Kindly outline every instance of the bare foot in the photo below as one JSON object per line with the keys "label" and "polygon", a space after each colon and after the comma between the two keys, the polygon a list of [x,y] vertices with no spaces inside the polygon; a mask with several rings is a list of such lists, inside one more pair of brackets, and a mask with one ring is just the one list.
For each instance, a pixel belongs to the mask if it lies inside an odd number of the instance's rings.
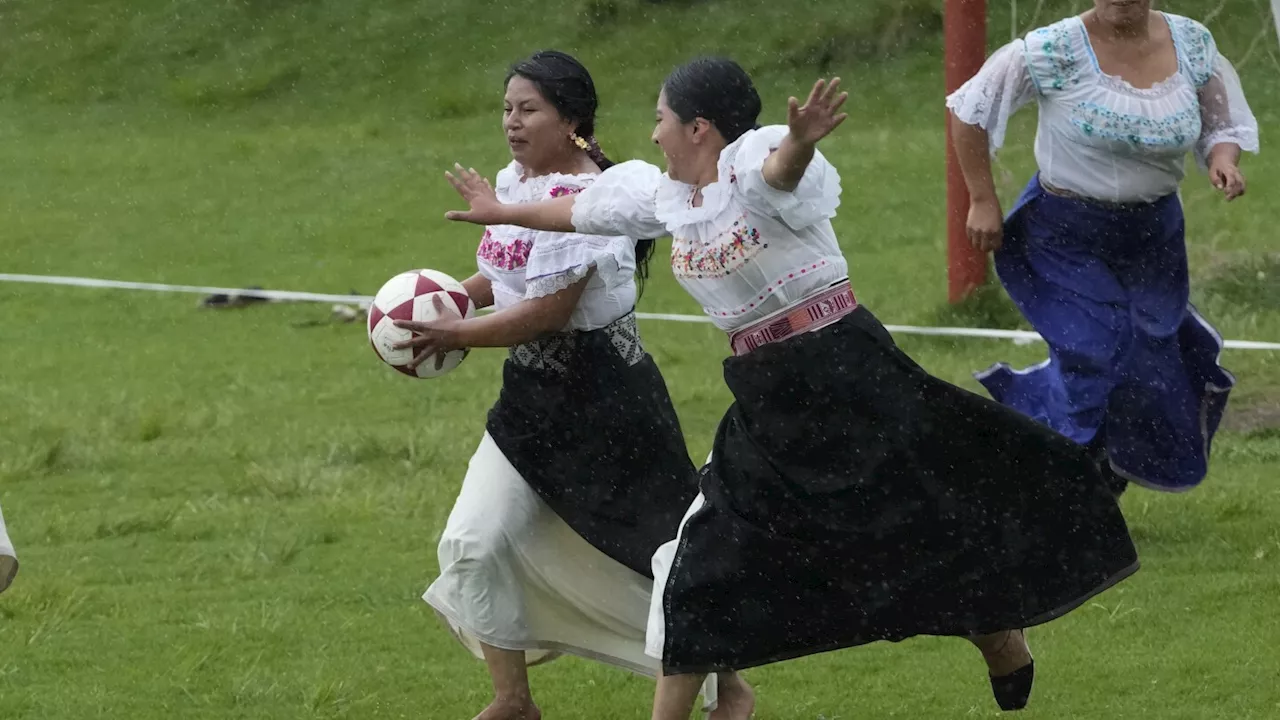
{"label": "bare foot", "polygon": [[533,702],[532,698],[527,697],[522,699],[496,699],[472,720],[541,720],[541,714],[539,709]]}
{"label": "bare foot", "polygon": [[1023,630],[1010,630],[992,634],[972,637],[970,639],[981,651],[989,669],[990,677],[1002,677],[1008,675],[1031,663],[1032,657]]}
{"label": "bare foot", "polygon": [[754,713],[755,699],[753,689],[736,673],[721,673],[718,677],[718,693],[717,708],[709,714],[709,720],[749,720]]}

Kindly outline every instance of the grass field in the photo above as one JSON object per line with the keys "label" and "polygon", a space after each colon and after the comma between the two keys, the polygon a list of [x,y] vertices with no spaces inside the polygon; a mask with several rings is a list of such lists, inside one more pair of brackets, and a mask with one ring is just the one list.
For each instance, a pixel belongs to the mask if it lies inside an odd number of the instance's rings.
{"label": "grass field", "polygon": [[[654,90],[666,69],[696,51],[731,52],[757,73],[769,120],[822,69],[841,73],[856,89],[851,119],[824,149],[843,173],[845,192],[838,225],[859,297],[888,323],[1022,326],[997,288],[960,309],[945,306],[940,47],[934,3],[719,1],[654,6],[637,0],[547,1],[535,12],[455,2],[104,0],[70,3],[0,2],[0,271],[370,295],[393,272],[425,265],[461,276],[472,269],[477,232],[440,219],[456,203],[441,174],[455,159],[492,173],[505,161],[498,122],[501,71],[510,60],[549,44],[577,52],[594,71],[606,106],[599,137],[613,156],[659,159],[647,141]],[[435,544],[497,388],[503,351],[477,351],[447,380],[414,383],[376,363],[359,324],[328,323],[325,305],[271,305],[224,311],[199,310],[194,297],[0,284],[0,498],[23,564],[16,586],[0,597],[0,718],[470,718],[490,697],[485,669],[462,652],[418,597],[436,572]],[[1030,636],[1040,674],[1027,718],[1259,719],[1280,717],[1280,493],[1280,354],[1227,351],[1223,362],[1240,380],[1205,486],[1183,497],[1132,490],[1123,503],[1145,567],[1117,590]],[[1250,196],[1226,207],[1194,171],[1185,186],[1196,302],[1227,338],[1280,340],[1280,259],[1276,247],[1278,166],[1266,159],[1280,120],[1280,67],[1264,7],[1247,0],[1166,5],[1211,20],[1223,50],[1237,60],[1263,131],[1264,156],[1246,160]],[[997,715],[976,651],[956,640],[919,639],[835,653],[751,671],[762,719],[959,718]],[[718,372],[727,342],[707,325],[644,322],[641,329],[670,386],[694,458],[702,458],[729,399]],[[569,658],[531,672],[546,718],[647,718],[651,681]],[[1044,346],[902,336],[899,343],[935,374],[977,390],[969,374],[995,360],[1038,362]],[[1015,193],[1031,170],[1029,111],[1001,161],[1005,196]],[[659,262],[640,309],[697,313]],[[1008,38],[1008,8],[992,6],[991,42]],[[1085,5],[1047,2],[1040,22]]]}

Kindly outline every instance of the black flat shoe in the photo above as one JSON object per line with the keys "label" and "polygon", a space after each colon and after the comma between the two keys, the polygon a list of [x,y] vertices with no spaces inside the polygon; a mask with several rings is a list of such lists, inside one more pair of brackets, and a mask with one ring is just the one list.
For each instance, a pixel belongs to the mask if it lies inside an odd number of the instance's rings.
{"label": "black flat shoe", "polygon": [[993,694],[1002,711],[1014,711],[1023,709],[1027,706],[1032,689],[1034,678],[1034,660],[1021,668],[1007,675],[990,678]]}

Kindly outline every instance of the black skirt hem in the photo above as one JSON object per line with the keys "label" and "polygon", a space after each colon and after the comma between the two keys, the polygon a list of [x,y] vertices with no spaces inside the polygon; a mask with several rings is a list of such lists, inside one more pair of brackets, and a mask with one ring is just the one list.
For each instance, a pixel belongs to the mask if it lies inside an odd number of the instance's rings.
{"label": "black skirt hem", "polygon": [[[698,664],[694,663],[670,664],[663,662],[663,675],[708,674],[734,672],[772,664],[871,644],[875,642],[901,642],[914,637],[967,637],[968,634],[959,633],[953,634],[918,633],[909,636],[895,639],[881,638],[866,640],[840,640],[826,645],[795,649],[761,658],[748,659],[728,664]],[[1090,592],[1067,604],[1033,617],[1022,624],[1023,628],[1031,628],[1051,622],[1065,616],[1093,598],[1114,587],[1137,572],[1141,563],[1136,559],[1130,566],[1114,574]],[[986,631],[981,631],[972,634],[983,634],[1017,628],[993,628]]]}
{"label": "black skirt hem", "polygon": [[897,641],[918,635],[963,636],[1043,624],[1064,615],[1135,573],[1141,565],[1121,512],[1093,457],[1081,446],[999,404],[931,376],[895,346],[890,334],[863,308],[829,327],[727,360],[724,374],[736,401],[719,425],[711,461],[703,468],[701,489],[707,504],[686,519],[663,593],[666,634],[662,659],[671,672],[696,672],[751,667],[882,640]]}

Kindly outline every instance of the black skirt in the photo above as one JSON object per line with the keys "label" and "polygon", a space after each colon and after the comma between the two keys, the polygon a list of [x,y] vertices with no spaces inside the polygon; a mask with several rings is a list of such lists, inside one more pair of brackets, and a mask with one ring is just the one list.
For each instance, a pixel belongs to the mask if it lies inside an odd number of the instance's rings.
{"label": "black skirt", "polygon": [[1028,627],[1057,618],[1138,570],[1137,554],[1116,501],[1087,449],[997,403],[932,377],[896,347],[890,335],[869,311],[860,308],[831,326],[727,360],[723,372],[736,401],[718,428],[713,457],[700,479],[706,503],[686,521],[665,588],[663,665],[670,674],[744,668],[880,640],[898,641],[916,635],[958,636]]}
{"label": "black skirt", "polygon": [[502,392],[488,416],[487,431],[522,477],[569,526],[601,552],[647,577],[652,577],[651,557],[658,546],[674,537],[684,512],[697,494],[697,471],[691,461],[664,379],[640,342],[634,314],[630,314],[600,330],[560,334],[513,348],[505,365]]}

